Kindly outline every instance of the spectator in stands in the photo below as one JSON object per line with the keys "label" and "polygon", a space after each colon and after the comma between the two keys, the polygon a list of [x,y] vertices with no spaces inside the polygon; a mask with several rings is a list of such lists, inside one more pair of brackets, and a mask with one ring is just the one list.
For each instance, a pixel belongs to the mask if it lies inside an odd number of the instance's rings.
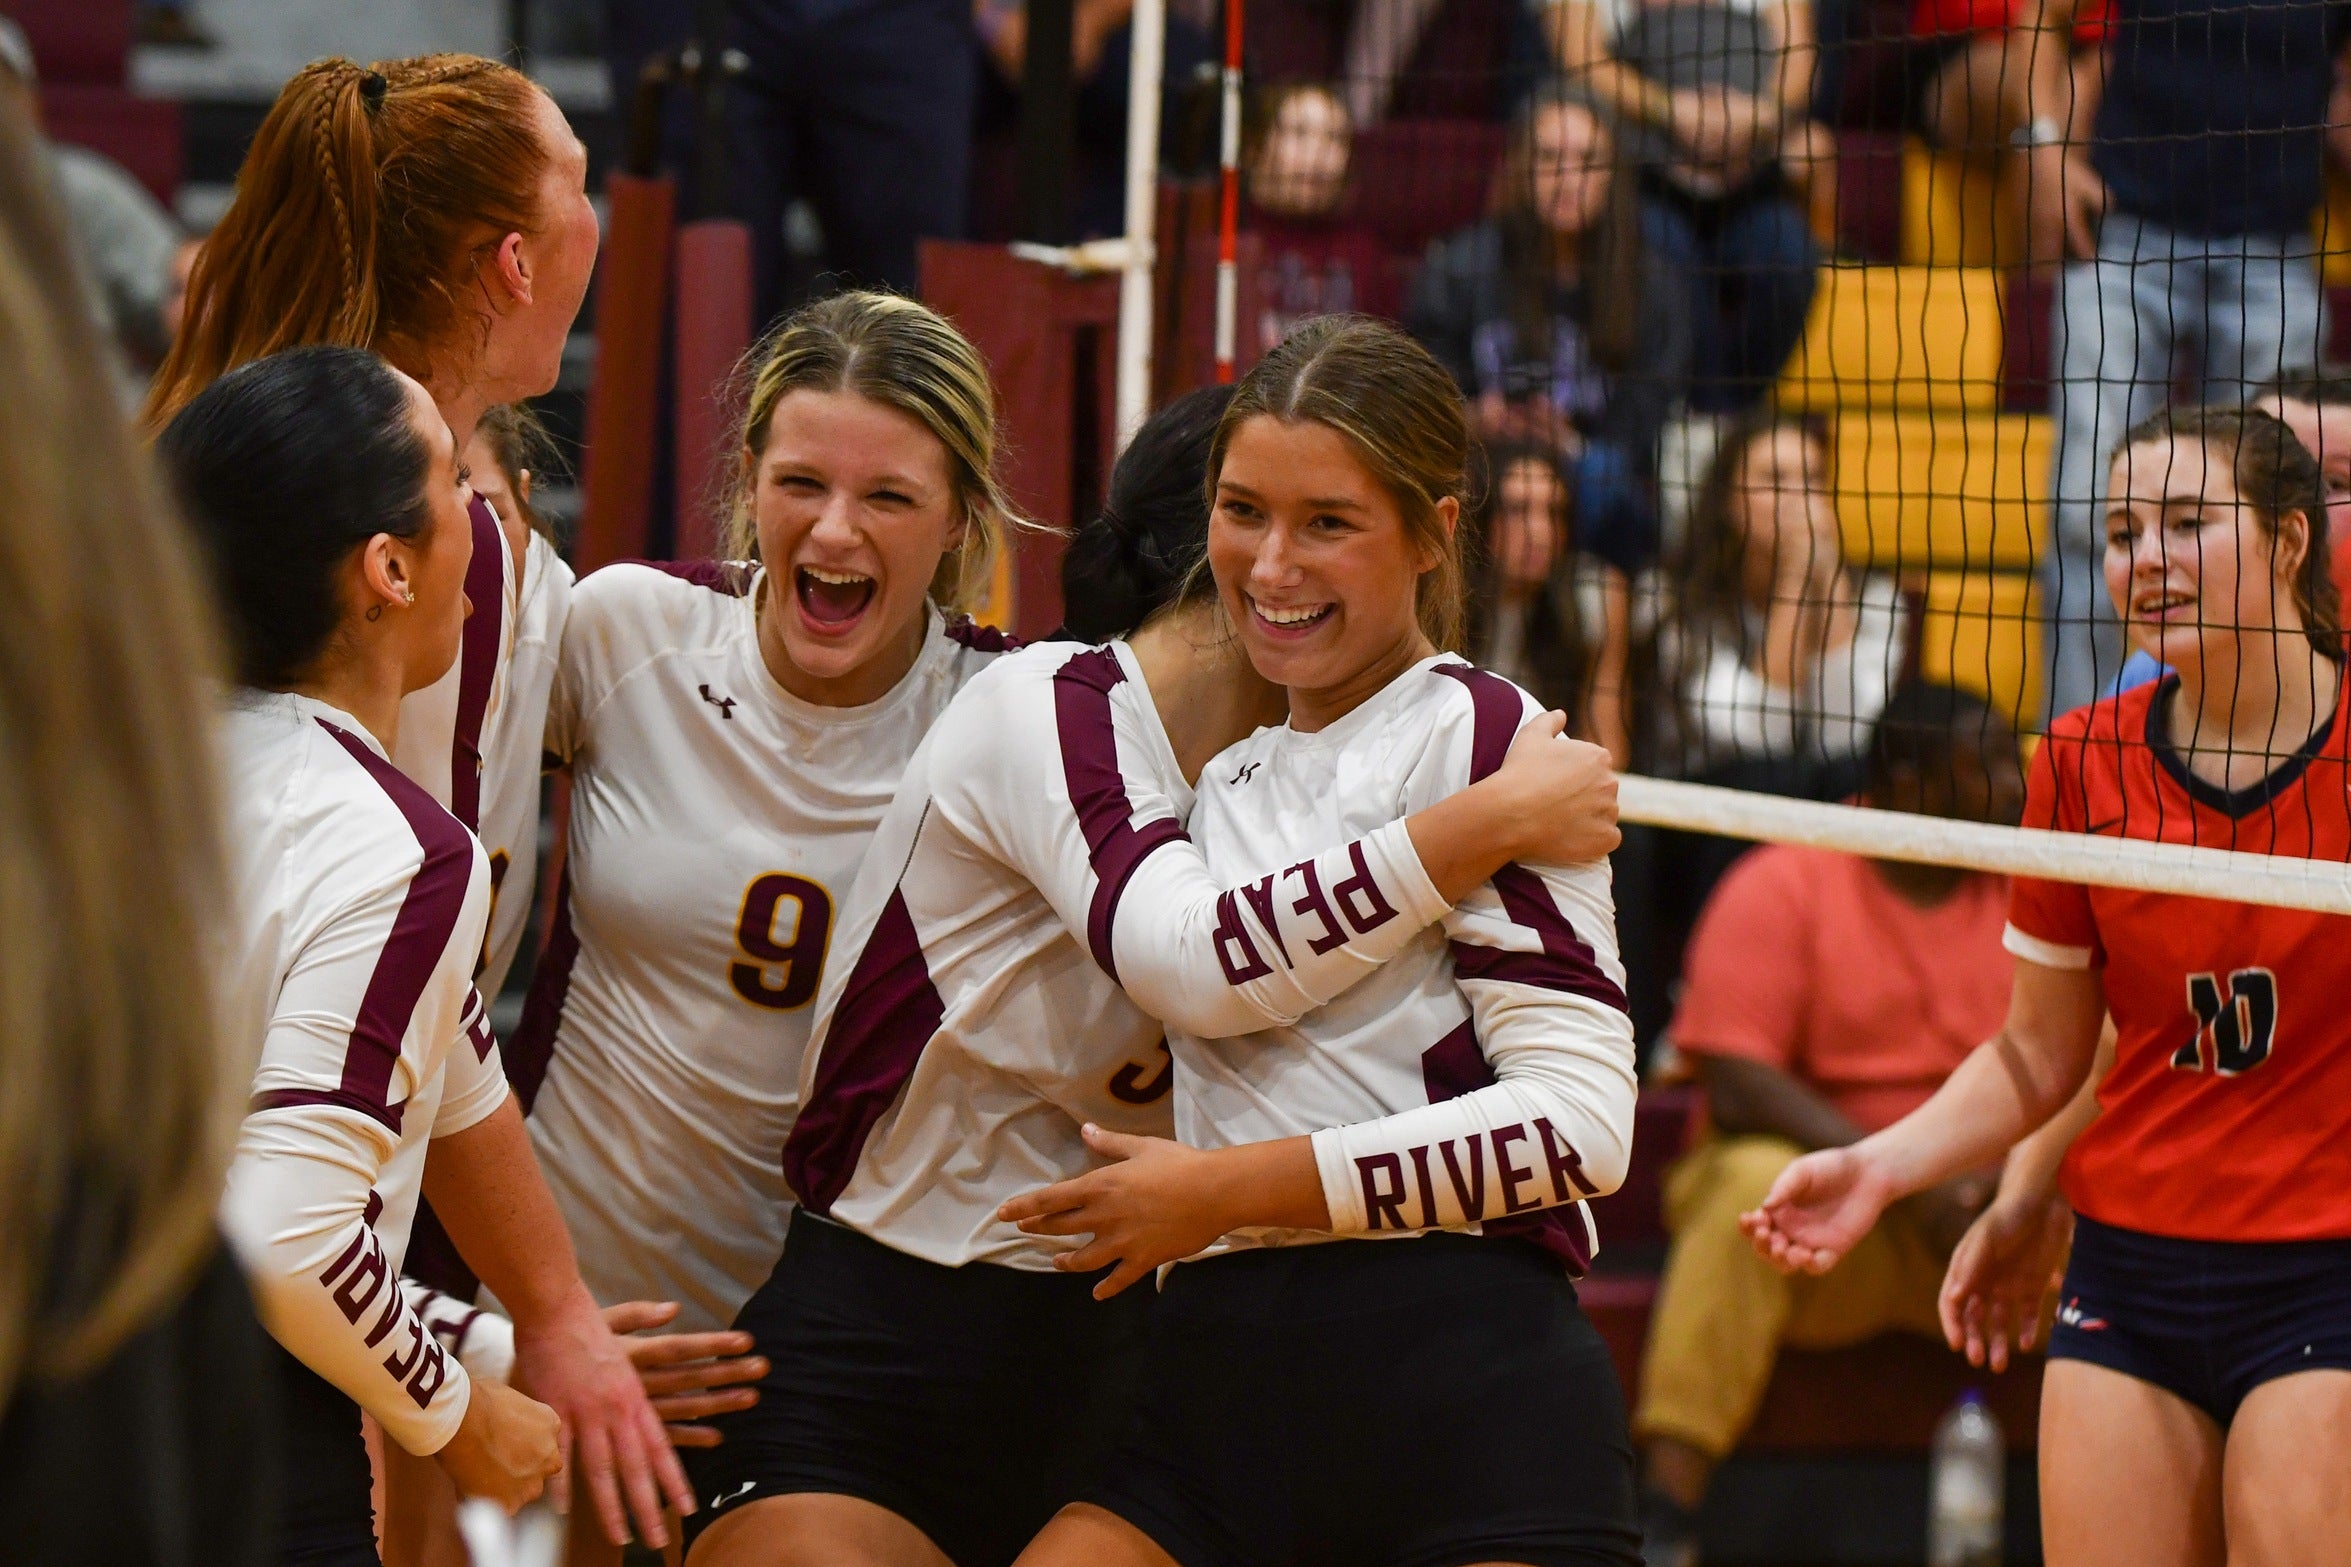
{"label": "spectator in stands", "polygon": [[2089,703],[2122,661],[2113,608],[2101,580],[2106,462],[2123,433],[2165,403],[2184,360],[2200,401],[2237,403],[2259,382],[2316,367],[2320,300],[2309,225],[2320,198],[2328,107],[2346,35],[2346,7],[2298,0],[2113,0],[2103,76],[2086,146],[2064,136],[2072,86],[2061,41],[2076,22],[2078,0],[2034,0],[2033,26],[2059,43],[2034,51],[2024,138],[2032,145],[2028,199],[2040,249],[2068,256],[2054,314],[2055,534],[2043,570],[2052,714]]}
{"label": "spectator in stands", "polygon": [[2026,238],[2028,259],[2038,264],[2062,260],[2062,237],[2023,223],[2032,155],[2031,85],[2037,50],[2059,45],[2064,51],[2061,79],[2065,87],[2055,128],[2070,143],[2086,139],[2097,100],[2110,0],[2079,0],[2069,38],[2046,35],[2032,25],[2031,0],[1917,0],[1908,52],[1907,127],[1933,149],[2000,172],[2009,188],[2003,196]]}
{"label": "spectator in stands", "polygon": [[[93,149],[42,139],[40,147],[64,212],[85,297],[102,330],[119,346],[126,371],[144,373],[160,362],[173,334],[195,245],[152,195],[122,166]],[[0,79],[14,79],[38,111],[35,57],[16,23],[0,16]],[[124,377],[126,402],[135,404],[144,391]]]}
{"label": "spectator in stands", "polygon": [[1692,405],[1717,412],[1749,407],[1770,386],[1801,336],[1814,289],[1819,253],[1799,194],[1809,195],[1819,211],[1834,214],[1834,148],[1829,132],[1810,116],[1816,49],[1811,0],[1537,0],[1563,71],[1621,118],[1658,209],[1659,250],[1685,277],[1697,328]]}
{"label": "spectator in stands", "polygon": [[1470,600],[1470,645],[1475,662],[1520,684],[1545,704],[1568,713],[1571,733],[1606,747],[1619,770],[1630,769],[1631,747],[1626,712],[1626,685],[1630,630],[1630,590],[1623,571],[1577,550],[1570,482],[1548,445],[1512,441],[1487,450],[1486,504],[1479,518],[1485,579]]}
{"label": "spectator in stands", "polygon": [[1889,574],[1856,572],[1845,563],[1824,435],[1809,421],[1761,412],[1745,417],[1725,435],[1692,509],[1684,550],[1669,575],[1675,610],[1659,631],[1659,663],[1671,700],[1657,705],[1668,726],[1660,741],[1661,764],[1688,775],[1730,769],[1723,782],[1832,799],[1848,792],[1855,763],[1904,667],[1908,616],[1898,585]]}
{"label": "spectator in stands", "polygon": [[[748,59],[748,72],[730,86],[727,158],[733,214],[747,220],[752,233],[755,311],[764,322],[798,302],[784,214],[804,200],[817,218],[823,244],[817,270],[835,281],[914,294],[919,290],[918,243],[923,238],[961,238],[966,228],[975,104],[981,67],[969,0],[733,0],[730,42]],[[624,102],[648,62],[688,42],[702,7],[676,0],[603,0],[607,65]],[[671,96],[662,161],[682,175],[686,203],[694,203],[699,116],[687,93]]]}
{"label": "spectator in stands", "polygon": [[2351,533],[2351,372],[2331,370],[2279,377],[2261,385],[2250,400],[2253,407],[2277,416],[2316,458],[2325,488],[2327,529],[2332,573],[2345,602],[2351,602]]}
{"label": "spectator in stands", "polygon": [[1414,282],[1405,324],[1452,372],[1470,402],[1474,426],[1485,441],[1532,440],[1548,444],[1573,478],[1581,547],[1631,574],[1650,562],[1656,552],[1655,467],[1659,431],[1684,389],[1691,345],[1681,299],[1647,275],[1648,227],[1634,180],[1622,167],[1615,136],[1600,114],[1580,93],[1554,87],[1537,93],[1513,125],[1495,215],[1433,244]]}
{"label": "spectator in stands", "polygon": [[1348,111],[1333,88],[1322,84],[1295,84],[1273,88],[1261,100],[1260,124],[1247,165],[1245,227],[1259,236],[1262,249],[1259,272],[1262,306],[1257,326],[1259,352],[1269,351],[1298,326],[1319,315],[1358,312],[1393,318],[1399,305],[1394,269],[1385,248],[1369,230],[1340,217],[1351,161],[1353,134]]}
{"label": "spectator in stands", "polygon": [[[1760,1406],[1780,1344],[1834,1348],[1897,1329],[1940,1338],[1936,1302],[1947,1257],[1991,1191],[1989,1178],[1970,1177],[1900,1206],[1837,1268],[1819,1277],[1785,1277],[1758,1256],[1737,1223],[1803,1151],[1852,1143],[1922,1104],[2006,1016],[2012,963],[2001,944],[2008,900],[2005,877],[1940,867],[1890,863],[1801,846],[1763,846],[1742,857],[1715,890],[1690,944],[1672,1039],[1697,1065],[1709,1094],[1713,1134],[1668,1173],[1665,1204],[1673,1240],[1647,1340],[1634,1433],[1643,1450],[1646,1567],[1688,1567],[1696,1561],[1695,1516],[1714,1466],[1734,1449]],[[2012,825],[2022,811],[2023,781],[2015,735],[1980,698],[1942,685],[1910,684],[1880,713],[1868,753],[1865,800],[1876,807]]]}
{"label": "spectator in stands", "polygon": [[[1071,45],[1077,185],[1073,218],[1076,238],[1110,237],[1124,233],[1125,157],[1133,0],[1073,0]],[[975,24],[994,73],[983,89],[982,118],[999,124],[1016,118],[1027,58],[1027,0],[970,0]],[[1193,6],[1175,5],[1165,16],[1161,113],[1163,166],[1174,157],[1170,134],[1177,122],[1169,111],[1197,70],[1218,58]]]}

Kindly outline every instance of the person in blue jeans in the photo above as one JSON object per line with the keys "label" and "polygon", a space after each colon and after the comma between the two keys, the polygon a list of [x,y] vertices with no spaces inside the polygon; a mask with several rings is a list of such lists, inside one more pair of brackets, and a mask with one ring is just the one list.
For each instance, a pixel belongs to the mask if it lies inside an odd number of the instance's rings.
{"label": "person in blue jeans", "polygon": [[[980,53],[969,0],[733,0],[730,43],[748,59],[748,72],[730,88],[728,157],[732,214],[747,221],[753,237],[755,310],[764,323],[799,302],[786,239],[785,212],[804,199],[818,218],[824,245],[815,270],[835,285],[919,292],[918,241],[964,236]],[[626,101],[646,60],[690,36],[696,7],[687,0],[605,0],[607,53],[616,92]],[[672,96],[663,161],[682,176],[682,211],[692,213],[696,115],[682,93]]]}
{"label": "person in blue jeans", "polygon": [[2237,404],[2261,381],[2316,366],[2321,300],[2310,229],[2319,198],[2329,97],[2351,16],[2342,0],[2113,0],[2100,96],[2087,145],[2069,145],[2061,132],[2073,88],[2058,41],[2070,30],[2077,0],[2038,0],[2030,23],[2044,35],[2029,84],[2031,120],[2016,136],[2029,150],[2028,211],[2046,252],[2067,255],[2054,315],[2054,535],[2042,568],[2051,714],[2090,703],[2122,665],[2119,629],[2100,579],[2106,458],[2126,431],[2166,403],[2183,366],[2198,401]]}

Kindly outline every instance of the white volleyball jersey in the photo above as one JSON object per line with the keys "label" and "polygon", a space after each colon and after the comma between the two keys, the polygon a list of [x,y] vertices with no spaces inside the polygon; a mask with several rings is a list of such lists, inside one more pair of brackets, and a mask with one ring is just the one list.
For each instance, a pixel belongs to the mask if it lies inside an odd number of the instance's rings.
{"label": "white volleyball jersey", "polygon": [[465,1372],[431,1336],[397,1286],[430,1139],[472,1127],[498,1108],[508,1091],[484,1007],[471,981],[490,902],[486,864],[475,838],[392,764],[357,720],[305,696],[240,692],[225,722],[231,861],[241,921],[223,998],[234,1037],[259,1047],[253,1090],[227,1183],[222,1216],[248,1267],[265,1322],[290,1352],[353,1398],[411,1453],[435,1452],[455,1431],[469,1396]]}
{"label": "white volleyball jersey", "polygon": [[771,676],[758,649],[754,615],[763,580],[753,567],[707,563],[607,566],[576,587],[547,726],[547,750],[574,769],[562,907],[508,1053],[546,1177],[571,1226],[584,1277],[600,1302],[661,1298],[679,1302],[678,1332],[724,1328],[773,1266],[790,1208],[777,1157],[798,1103],[799,1070],[840,908],[908,760],[955,692],[1005,644],[999,634],[933,618],[913,668],[883,699],[862,708],[822,708],[792,697]]}
{"label": "white volleyball jersey", "polygon": [[[1293,1025],[1220,1040],[1172,1030],[1177,1132],[1185,1143],[1211,1148],[1312,1134],[1334,1227],[1331,1232],[1244,1232],[1228,1245],[1277,1244],[1343,1235],[1477,1227],[1524,1232],[1581,1271],[1597,1245],[1582,1199],[1614,1190],[1628,1162],[1636,1088],[1633,1033],[1625,1010],[1607,862],[1568,868],[1507,866],[1370,978]],[[1498,768],[1517,730],[1541,705],[1510,683],[1447,653],[1419,663],[1353,711],[1317,733],[1268,728],[1221,754],[1205,773],[1190,827],[1212,874],[1224,879],[1276,856],[1315,851],[1437,802]]]}
{"label": "white volleyball jersey", "polygon": [[[464,587],[471,609],[465,621],[459,657],[441,679],[403,699],[392,760],[470,831],[478,830],[487,803],[515,787],[503,768],[490,770],[484,748],[485,734],[494,726],[505,697],[508,667],[513,651],[519,587],[518,573],[494,508],[477,494],[468,505],[473,550]],[[538,771],[534,756],[527,779],[532,799],[536,799]]]}
{"label": "white volleyball jersey", "polygon": [[501,993],[530,919],[537,869],[544,729],[563,632],[574,588],[573,571],[543,534],[531,534],[501,701],[483,741],[484,776],[479,833],[489,858],[493,909],[477,987],[487,999]]}
{"label": "white volleyball jersey", "polygon": [[[1170,1072],[1161,1018],[1207,1033],[1241,1032],[1296,1018],[1374,969],[1444,910],[1401,822],[1367,823],[1364,836],[1300,863],[1282,846],[1220,888],[1181,828],[1192,797],[1131,650],[1047,643],[998,660],[957,698],[909,767],[843,915],[802,1075],[802,1109],[783,1152],[786,1179],[810,1208],[908,1253],[951,1267],[977,1262],[1043,1271],[1079,1240],[1026,1235],[995,1217],[1003,1201],[1094,1167],[1079,1131],[1089,1121],[1123,1132],[1168,1136]],[[1252,967],[1239,955],[1256,950],[1274,957]]]}

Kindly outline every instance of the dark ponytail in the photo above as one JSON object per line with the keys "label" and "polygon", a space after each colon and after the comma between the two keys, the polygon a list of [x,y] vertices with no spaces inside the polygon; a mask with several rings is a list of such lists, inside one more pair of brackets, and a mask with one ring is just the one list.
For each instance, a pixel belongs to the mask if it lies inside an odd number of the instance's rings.
{"label": "dark ponytail", "polygon": [[1102,512],[1075,531],[1061,565],[1065,627],[1076,636],[1093,643],[1131,634],[1164,608],[1214,596],[1213,580],[1194,569],[1204,554],[1208,520],[1205,481],[1211,444],[1234,388],[1225,386],[1196,389],[1165,407],[1138,431],[1116,465]]}
{"label": "dark ponytail", "polygon": [[298,682],[326,649],[343,614],[336,578],[343,561],[375,534],[413,538],[427,523],[429,451],[411,423],[408,387],[380,357],[361,349],[309,346],[254,361],[214,381],[175,417],[159,438],[158,450],[208,560],[243,684],[281,690]]}

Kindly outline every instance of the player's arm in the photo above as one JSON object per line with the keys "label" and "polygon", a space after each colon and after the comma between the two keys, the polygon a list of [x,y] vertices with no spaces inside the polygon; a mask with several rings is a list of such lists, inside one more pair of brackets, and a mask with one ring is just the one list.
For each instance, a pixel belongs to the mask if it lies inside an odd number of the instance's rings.
{"label": "player's arm", "polygon": [[626,1352],[580,1278],[568,1231],[535,1162],[518,1103],[500,1082],[495,1110],[434,1141],[425,1176],[425,1193],[468,1265],[513,1315],[516,1385],[559,1411],[609,1539],[625,1544],[633,1513],[638,1536],[657,1546],[666,1542],[663,1502],[683,1514],[695,1509],[692,1493]]}
{"label": "player's arm", "polygon": [[[1489,895],[1446,916],[1476,1033],[1497,1082],[1448,1100],[1312,1135],[1209,1151],[1086,1128],[1088,1146],[1114,1163],[1005,1204],[999,1215],[1030,1233],[1092,1237],[1055,1264],[1074,1273],[1114,1268],[1095,1293],[1113,1295],[1161,1264],[1194,1254],[1227,1232],[1260,1227],[1311,1229],[1345,1235],[1470,1224],[1604,1195],[1621,1183],[1628,1163],[1636,1092],[1633,1036],[1615,984],[1586,949],[1578,954],[1557,894],[1567,889],[1560,875],[1519,869],[1512,878],[1511,905]],[[1519,924],[1539,894],[1557,925]]]}
{"label": "player's arm", "polygon": [[515,1506],[535,1495],[559,1460],[556,1417],[525,1398],[473,1381],[437,1341],[401,1292],[372,1221],[380,1204],[373,1189],[398,1143],[398,1090],[413,1086],[413,1063],[429,1057],[426,1035],[461,1023],[462,962],[480,940],[478,916],[450,935],[443,961],[406,1019],[375,1016],[366,1007],[384,949],[408,896],[411,878],[399,877],[359,894],[331,918],[296,957],[265,1027],[251,1108],[242,1125],[223,1200],[224,1226],[236,1241],[266,1325],[291,1354],[375,1416],[389,1438],[411,1453],[437,1455],[465,1490]]}
{"label": "player's arm", "polygon": [[2066,1106],[2090,1074],[2105,1014],[2105,998],[2098,970],[2053,967],[2020,957],[2013,985],[2010,1012],[1999,1034],[1971,1054],[1927,1103],[1892,1126],[1851,1146],[1809,1154],[1784,1171],[1762,1206],[1741,1221],[1759,1250],[1787,1271],[1825,1272],[1850,1251],[1892,1202],[1972,1169],[1987,1167]]}
{"label": "player's arm", "polygon": [[[1139,1007],[1171,1026],[1202,1037],[1225,1037],[1289,1023],[1336,996],[1383,964],[1501,864],[1529,850],[1598,859],[1617,844],[1615,781],[1605,750],[1561,738],[1558,715],[1537,715],[1492,778],[1407,818],[1289,867],[1227,885],[1217,880],[1179,826],[1174,806],[1145,779],[1125,777],[1106,832],[1101,807],[1077,802],[1040,768],[1064,769],[1061,735],[1037,723],[968,721],[932,738],[960,759],[951,776],[938,780],[937,807],[967,836],[1031,881]],[[958,720],[988,717],[967,709]]]}

